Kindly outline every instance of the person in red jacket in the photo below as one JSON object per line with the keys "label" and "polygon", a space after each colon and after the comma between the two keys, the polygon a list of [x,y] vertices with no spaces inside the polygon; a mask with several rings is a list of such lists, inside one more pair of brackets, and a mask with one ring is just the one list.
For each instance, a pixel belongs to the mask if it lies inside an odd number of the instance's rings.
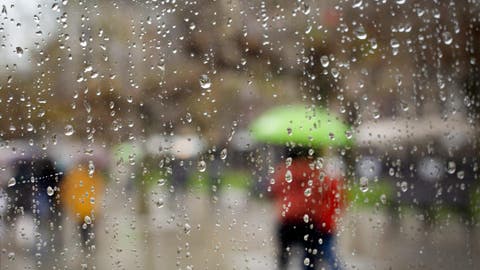
{"label": "person in red jacket", "polygon": [[278,263],[279,269],[286,269],[294,245],[300,245],[305,252],[302,261],[304,269],[317,269],[322,261],[329,265],[331,269],[340,269],[340,263],[335,255],[333,243],[337,220],[343,207],[344,196],[340,179],[330,178],[322,169],[322,165],[316,157],[308,154],[309,149],[297,147],[287,149],[285,161],[277,167],[272,179],[271,191],[275,200],[279,218],[278,235],[280,249]]}

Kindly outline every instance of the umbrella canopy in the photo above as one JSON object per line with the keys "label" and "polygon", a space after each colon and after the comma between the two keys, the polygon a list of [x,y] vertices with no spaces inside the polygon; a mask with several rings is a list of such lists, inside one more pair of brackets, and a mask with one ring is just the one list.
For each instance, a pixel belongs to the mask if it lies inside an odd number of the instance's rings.
{"label": "umbrella canopy", "polygon": [[351,133],[349,127],[343,123],[338,116],[319,108],[298,104],[300,105],[289,105],[276,107],[264,113],[252,123],[250,127],[254,138],[260,141],[275,144],[299,144],[305,146],[317,147],[334,146],[346,146],[351,144]]}

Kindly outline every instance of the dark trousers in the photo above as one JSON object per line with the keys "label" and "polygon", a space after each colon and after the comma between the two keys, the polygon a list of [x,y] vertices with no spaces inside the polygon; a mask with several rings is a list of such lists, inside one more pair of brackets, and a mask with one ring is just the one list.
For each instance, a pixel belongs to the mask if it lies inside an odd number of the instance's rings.
{"label": "dark trousers", "polygon": [[295,246],[301,246],[303,253],[302,261],[302,266],[304,270],[320,269],[319,265],[322,263],[328,265],[331,270],[340,270],[340,263],[337,258],[334,249],[334,238],[332,234],[322,232],[310,223],[299,223],[295,224],[289,223],[280,223],[278,230],[278,236],[280,249],[279,252],[278,265],[281,270],[287,269],[288,263],[293,251],[292,248]]}

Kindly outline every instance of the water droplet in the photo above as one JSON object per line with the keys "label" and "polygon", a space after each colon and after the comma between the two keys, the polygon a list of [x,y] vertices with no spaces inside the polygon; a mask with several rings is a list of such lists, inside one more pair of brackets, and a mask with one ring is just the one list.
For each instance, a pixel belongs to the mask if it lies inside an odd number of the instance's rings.
{"label": "water droplet", "polygon": [[293,135],[292,134],[292,128],[288,127],[287,130],[288,137],[289,136]]}
{"label": "water droplet", "polygon": [[305,3],[303,5],[303,12],[306,16],[307,15],[309,14],[311,9],[309,5]]}
{"label": "water droplet", "polygon": [[69,124],[70,125],[66,125],[64,129],[64,133],[66,136],[70,136],[74,134],[74,130],[73,126]]}
{"label": "water droplet", "polygon": [[88,173],[90,177],[92,177],[95,171],[95,166],[93,162],[94,161],[89,161],[88,169]]}
{"label": "water droplet", "polygon": [[30,123],[28,123],[27,126],[27,131],[32,132],[34,130],[34,126]]}
{"label": "water droplet", "polygon": [[402,181],[400,185],[401,190],[402,192],[406,192],[408,189],[408,183],[406,181]]}
{"label": "water droplet", "polygon": [[165,185],[166,181],[166,179],[162,178],[161,178],[157,180],[157,184],[158,186],[162,186]]}
{"label": "water droplet", "polygon": [[158,199],[155,203],[157,207],[158,208],[162,208],[164,205],[164,200],[160,198],[161,199]]}
{"label": "water droplet", "polygon": [[380,199],[380,200],[382,204],[386,204],[387,200],[387,198],[385,194],[381,194]]}
{"label": "water droplet", "polygon": [[287,168],[291,166],[292,164],[292,159],[293,158],[289,157],[285,159],[286,166]]}
{"label": "water droplet", "polygon": [[207,89],[211,87],[211,81],[209,77],[207,75],[203,74],[200,77],[199,81],[200,83],[201,88],[206,89]]}
{"label": "water droplet", "polygon": [[275,172],[275,168],[273,166],[269,166],[268,168],[268,172],[269,174],[273,174]]}
{"label": "water droplet", "polygon": [[191,225],[187,223],[185,223],[184,226],[184,232],[187,234],[189,234],[191,230]]}
{"label": "water droplet", "polygon": [[395,49],[400,47],[400,45],[399,41],[395,39],[391,39],[390,44],[391,48]]}
{"label": "water droplet", "polygon": [[221,150],[220,154],[220,158],[223,160],[225,160],[227,156],[228,153],[226,148],[225,148]]}
{"label": "water droplet", "polygon": [[320,60],[322,67],[326,68],[327,67],[329,66],[329,60],[328,56],[324,55],[322,56],[321,56]]}
{"label": "water droplet", "polygon": [[360,40],[364,40],[368,37],[367,36],[365,29],[362,25],[359,25],[354,31],[354,35]]}
{"label": "water droplet", "polygon": [[456,170],[456,163],[453,161],[449,161],[448,163],[447,170],[449,174],[454,174]]}
{"label": "water droplet", "polygon": [[[316,165],[317,169],[322,169],[324,165],[324,161],[323,158],[320,157],[316,159]],[[322,175],[322,172],[319,174]]]}
{"label": "water droplet", "polygon": [[198,171],[203,172],[207,171],[206,170],[206,162],[202,160],[198,162],[197,167]]}
{"label": "water droplet", "polygon": [[192,115],[191,114],[187,112],[185,118],[188,123],[191,123],[192,121]]}
{"label": "water droplet", "polygon": [[363,193],[364,192],[368,191],[369,187],[368,186],[368,178],[366,177],[361,177],[359,180],[360,189]]}
{"label": "water droplet", "polygon": [[90,216],[86,215],[84,218],[84,220],[85,224],[90,225],[92,222],[92,220]]}
{"label": "water droplet", "polygon": [[14,261],[15,259],[15,253],[13,252],[9,252],[7,256],[9,257],[7,258],[11,261]]}
{"label": "water droplet", "polygon": [[293,177],[291,171],[289,170],[287,170],[285,174],[285,180],[287,183],[291,183],[293,181]]}
{"label": "water droplet", "polygon": [[87,45],[87,40],[82,37],[81,36],[79,40],[80,42],[80,46],[82,47],[86,47]]}
{"label": "water droplet", "polygon": [[462,170],[463,171],[458,171],[457,174],[457,178],[461,180],[463,180],[465,175],[464,171]]}
{"label": "water droplet", "polygon": [[310,260],[307,256],[307,258],[305,258],[303,262],[305,266],[309,266],[310,264]]}
{"label": "water droplet", "polygon": [[7,9],[5,5],[2,5],[2,8],[1,13],[3,16],[7,16]]}
{"label": "water droplet", "polygon": [[8,182],[7,186],[10,187],[12,187],[16,185],[16,179],[13,177],[9,179]]}
{"label": "water droplet", "polygon": [[407,3],[406,2],[406,0],[396,0],[396,3],[400,5]]}
{"label": "water droplet", "polygon": [[347,139],[352,139],[353,135],[353,132],[351,130],[347,130],[346,132],[345,130],[345,135]]}
{"label": "water droplet", "polygon": [[304,192],[304,196],[306,197],[310,197],[312,193],[312,189],[310,188],[306,188]]}
{"label": "water droplet", "polygon": [[50,186],[48,186],[47,189],[47,195],[49,196],[53,196],[54,192],[54,189]]}
{"label": "water droplet", "polygon": [[16,53],[18,57],[22,57],[24,52],[22,48],[20,47],[16,47]]}
{"label": "water droplet", "polygon": [[[319,174],[319,181],[322,182],[325,180],[325,176],[326,176],[325,172],[321,171]],[[318,168],[316,169],[322,169],[320,168],[316,167]]]}
{"label": "water droplet", "polygon": [[405,112],[406,112],[410,109],[409,108],[408,104],[404,102],[400,102],[401,109]]}
{"label": "water droplet", "polygon": [[304,222],[307,223],[309,222],[309,215],[307,214],[306,213],[303,217]]}
{"label": "water droplet", "polygon": [[363,0],[354,0],[352,6],[353,8],[357,8],[362,6],[363,2]]}
{"label": "water droplet", "polygon": [[449,45],[452,44],[453,40],[453,38],[450,32],[446,31],[448,32],[443,32],[442,34],[442,38],[445,45]]}

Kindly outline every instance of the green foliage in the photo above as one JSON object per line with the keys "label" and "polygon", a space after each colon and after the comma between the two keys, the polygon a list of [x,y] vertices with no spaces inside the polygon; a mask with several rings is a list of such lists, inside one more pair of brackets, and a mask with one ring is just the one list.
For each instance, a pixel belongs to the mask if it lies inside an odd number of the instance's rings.
{"label": "green foliage", "polygon": [[[373,207],[377,205],[390,205],[392,201],[393,192],[392,188],[390,184],[383,181],[379,181],[369,185],[368,189],[364,193],[358,185],[354,185],[348,188],[347,193],[347,198],[350,206],[355,207]],[[381,198],[384,197],[384,200]]]}

